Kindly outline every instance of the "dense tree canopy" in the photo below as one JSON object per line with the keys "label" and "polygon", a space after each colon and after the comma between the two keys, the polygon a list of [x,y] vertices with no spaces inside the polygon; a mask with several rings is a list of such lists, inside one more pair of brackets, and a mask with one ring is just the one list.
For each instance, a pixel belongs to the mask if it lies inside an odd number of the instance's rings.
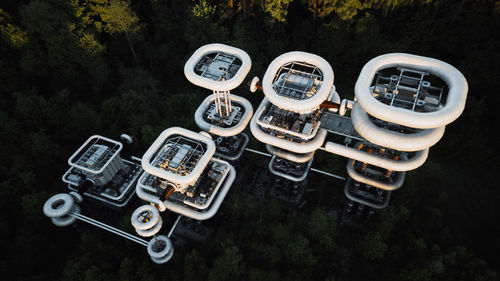
{"label": "dense tree canopy", "polygon": [[[1,276],[6,280],[378,280],[496,280],[500,268],[498,226],[500,215],[496,206],[500,196],[495,177],[499,159],[495,141],[500,67],[500,40],[497,29],[500,24],[500,0],[264,0],[199,0],[194,1],[174,0],[129,1],[121,0],[6,0],[0,4],[0,197]],[[246,155],[237,176],[242,178],[222,206],[218,226],[206,244],[192,243],[178,247],[169,265],[157,266],[150,261],[144,248],[86,225],[57,229],[41,212],[47,197],[66,190],[60,179],[66,168],[67,159],[80,144],[94,133],[117,139],[124,132],[133,135],[137,141],[127,152],[140,156],[161,131],[174,125],[196,130],[193,113],[208,92],[187,82],[183,74],[183,65],[196,48],[211,42],[220,42],[244,49],[252,57],[252,71],[237,92],[257,106],[262,96],[249,93],[247,86],[253,75],[262,76],[271,60],[285,51],[302,50],[317,54],[329,61],[335,72],[335,85],[342,98],[353,98],[354,85],[361,68],[371,57],[390,52],[407,52],[441,59],[457,67],[469,81],[469,94],[464,114],[447,128],[443,139],[431,149],[427,164],[407,174],[405,185],[393,194],[391,204],[360,230],[339,224],[337,213],[343,202],[343,182],[317,177],[309,180],[304,208],[292,207],[270,196],[263,202],[239,192],[252,187],[256,155]],[[313,166],[344,174],[345,159],[317,152]],[[130,231],[129,212],[116,226]],[[263,149],[255,140],[250,140],[251,147]],[[105,215],[120,217],[115,212],[103,211]]]}

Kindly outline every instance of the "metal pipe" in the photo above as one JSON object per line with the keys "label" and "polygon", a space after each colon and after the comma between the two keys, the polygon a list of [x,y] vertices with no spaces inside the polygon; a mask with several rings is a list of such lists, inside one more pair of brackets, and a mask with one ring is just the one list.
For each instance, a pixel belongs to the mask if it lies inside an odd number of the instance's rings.
{"label": "metal pipe", "polygon": [[169,232],[167,236],[167,238],[170,238],[172,235],[175,229],[180,221],[180,220],[182,217],[182,215],[179,215],[174,223],[174,224]]}
{"label": "metal pipe", "polygon": [[[330,173],[314,168],[311,167],[310,170],[321,174],[335,178],[342,180],[346,180],[346,178],[341,176],[340,176]],[[255,150],[249,148],[245,148],[245,150],[251,152],[261,155],[269,157],[270,157],[274,156],[271,154]]]}
{"label": "metal pipe", "polygon": [[310,170],[321,174],[335,178],[342,180],[348,180],[345,177],[339,176],[332,173],[327,172],[314,168],[310,168]]}
{"label": "metal pipe", "polygon": [[78,213],[70,212],[69,215],[74,217],[80,220],[103,229],[127,239],[147,247],[148,243],[147,241],[138,237],[132,235],[119,229],[113,227],[96,220]]}

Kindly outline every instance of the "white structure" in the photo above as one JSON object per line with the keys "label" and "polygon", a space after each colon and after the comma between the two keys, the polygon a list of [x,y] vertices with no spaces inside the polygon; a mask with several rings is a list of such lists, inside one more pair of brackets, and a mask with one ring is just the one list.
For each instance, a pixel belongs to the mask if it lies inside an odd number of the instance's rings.
{"label": "white structure", "polygon": [[[94,134],[67,160],[70,168],[64,175],[62,179],[68,186],[71,192],[57,194],[49,198],[44,205],[43,210],[44,214],[51,219],[54,225],[60,227],[69,226],[78,220],[95,226],[147,247],[147,251],[154,263],[164,263],[172,258],[174,250],[170,239],[181,217],[179,216],[167,236],[160,235],[148,241],[89,217],[82,214],[79,204],[83,202],[85,198],[91,199],[90,202],[97,202],[113,209],[120,209],[127,205],[134,193],[136,182],[142,172],[141,165],[132,161],[141,160],[133,156],[131,161],[124,160],[119,156],[123,146],[120,142]],[[158,210],[153,205],[145,205],[138,208],[132,215],[131,222],[140,236],[149,237],[156,235],[162,229],[163,221]],[[129,144],[134,140],[131,136],[122,134],[120,138]]]}
{"label": "white structure", "polygon": [[274,157],[270,164],[270,171],[277,175],[293,181],[302,181],[307,175],[315,151],[320,148],[325,140],[327,132],[320,128],[322,113],[324,109],[323,104],[333,99],[340,100],[333,85],[334,75],[331,66],[322,58],[316,55],[304,52],[290,52],[277,57],[269,66],[264,76],[262,86],[257,85],[258,78],[254,78],[251,87],[251,92],[261,87],[265,96],[250,123],[251,132],[258,140],[266,144],[267,150],[274,155],[292,162],[299,163],[309,162],[302,167],[304,173],[299,176],[292,176],[290,169],[279,171]]}
{"label": "white structure", "polygon": [[[333,84],[334,76],[331,66],[322,57],[304,52],[290,52],[277,57],[269,66],[260,85],[258,77],[253,79],[250,88],[252,92],[260,88],[265,95],[254,116],[251,104],[244,98],[229,93],[241,84],[251,68],[251,60],[243,50],[221,44],[210,44],[199,48],[187,62],[184,69],[187,79],[196,85],[212,90],[214,95],[207,97],[196,111],[195,119],[202,132],[198,133],[178,127],[169,128],[163,131],[140,159],[141,165],[121,158],[122,143],[97,135],[90,137],[68,160],[70,168],[62,178],[70,190],[69,194],[57,194],[48,199],[42,211],[57,226],[68,226],[78,220],[91,224],[145,246],[153,262],[161,264],[170,260],[175,252],[170,236],[183,216],[198,220],[207,220],[216,214],[235,179],[236,172],[231,164],[213,156],[220,156],[231,161],[240,157],[248,141],[248,136],[242,132],[248,123],[255,138],[264,143],[270,154],[247,149],[271,157],[269,169],[275,176],[276,195],[291,186],[296,195],[293,202],[298,203],[305,189],[309,169],[347,181],[343,191],[348,199],[344,214],[371,217],[375,211],[388,205],[392,191],[401,187],[407,171],[418,168],[426,161],[430,147],[439,141],[444,134],[445,126],[455,120],[464,109],[468,88],[466,80],[457,69],[439,60],[407,54],[386,54],[373,59],[364,66],[356,83],[354,100],[340,99]],[[130,219],[138,235],[153,238],[147,241],[81,214],[80,203],[86,198],[117,208],[127,206],[135,191],[138,197],[149,203],[136,208]],[[316,150],[322,150],[348,158],[347,165],[347,179],[310,167]],[[159,235],[164,223],[161,213],[167,209],[179,215],[168,235]],[[133,143],[133,137],[124,134],[120,137],[126,143]]]}
{"label": "white structure", "polygon": [[[390,197],[390,192],[402,186],[406,172],[417,168],[425,162],[430,147],[439,141],[444,134],[445,126],[456,119],[463,112],[468,89],[467,83],[464,77],[457,69],[446,63],[438,60],[414,55],[396,53],[383,55],[373,59],[363,67],[355,86],[355,101],[343,100],[344,107],[339,110],[339,115],[344,115],[351,108],[350,115],[355,133],[351,137],[360,141],[352,147],[344,143],[326,142],[324,147],[326,151],[349,158],[347,171],[357,187],[359,182],[369,189],[373,187],[387,192]],[[345,191],[346,196],[352,200],[376,208],[383,208],[388,204],[387,199],[376,203],[368,201],[368,192],[347,184]],[[332,124],[345,122],[340,116],[336,116],[328,116],[331,125],[328,130],[339,135],[343,129]]]}
{"label": "white structure", "polygon": [[235,169],[227,162],[213,157],[215,152],[215,143],[210,137],[178,127],[174,127],[163,131],[142,157],[142,166],[145,171],[137,183],[136,192],[140,198],[151,203],[161,211],[170,210],[185,216],[199,220],[205,220],[211,218],[217,211],[230,188],[235,177]]}
{"label": "white structure", "polygon": [[186,63],[184,68],[184,72],[187,79],[194,84],[213,91],[213,95],[207,97],[197,109],[195,115],[195,122],[202,130],[220,137],[217,146],[217,155],[228,160],[236,160],[241,154],[248,141],[248,137],[244,134],[238,135],[244,130],[253,114],[253,108],[249,101],[242,97],[235,95],[231,95],[230,91],[237,87],[241,84],[251,68],[251,60],[247,53],[240,49],[222,44],[209,44],[199,48],[190,58]]}
{"label": "white structure", "polygon": [[[444,126],[455,120],[463,112],[468,88],[466,80],[460,72],[450,65],[439,60],[406,54],[389,54],[380,56],[367,63],[361,71],[355,87],[355,100],[340,99],[333,85],[333,71],[325,60],[315,55],[302,52],[289,52],[278,57],[269,66],[260,85],[257,77],[252,80],[251,91],[262,89],[265,96],[250,123],[252,134],[266,145],[267,150],[274,155],[269,165],[270,172],[289,180],[299,181],[304,179],[278,169],[280,165],[275,163],[278,157],[294,163],[304,163],[311,160],[316,150],[320,149],[349,158],[347,172],[354,181],[351,190],[346,185],[346,194],[349,199],[376,208],[386,207],[391,192],[402,186],[406,171],[417,168],[425,162],[430,147],[439,141],[444,133]],[[325,141],[328,132],[342,137],[342,141]],[[374,202],[364,201],[363,196],[377,198]],[[348,192],[357,190],[359,196]],[[383,190],[383,195],[372,191]],[[361,189],[356,187],[361,183]]]}
{"label": "white structure", "polygon": [[[394,190],[401,186],[404,175],[400,174],[390,182],[380,179],[369,179],[353,168],[356,161],[392,171],[405,172],[416,168],[423,164],[427,157],[429,147],[437,143],[444,133],[444,126],[453,121],[460,115],[464,108],[468,88],[466,80],[460,72],[450,65],[439,60],[406,54],[387,54],[373,59],[365,65],[360,74],[355,87],[356,103],[352,106],[351,117],[353,126],[357,133],[367,141],[367,145],[360,144],[355,148],[331,142],[325,143],[325,150],[353,159],[348,163],[348,173],[355,180],[386,190]],[[433,85],[428,80],[437,81],[438,85]],[[369,150],[378,150],[377,154]]]}
{"label": "white structure", "polygon": [[68,184],[68,189],[76,194],[80,194],[91,199],[116,208],[122,208],[127,204],[133,195],[135,183],[142,171],[140,165],[131,161],[125,160],[120,157],[120,152],[123,147],[122,143],[116,141],[102,136],[94,135],[89,138],[67,161],[71,168],[62,176],[62,181]]}

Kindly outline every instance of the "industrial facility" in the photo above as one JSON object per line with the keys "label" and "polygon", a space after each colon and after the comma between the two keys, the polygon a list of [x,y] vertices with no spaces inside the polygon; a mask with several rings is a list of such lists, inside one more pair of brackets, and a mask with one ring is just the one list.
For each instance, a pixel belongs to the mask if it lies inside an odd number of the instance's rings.
{"label": "industrial facility", "polygon": [[[153,262],[163,264],[173,258],[176,236],[204,242],[210,230],[202,223],[217,216],[229,192],[238,190],[237,181],[241,158],[244,153],[256,153],[262,156],[272,186],[269,194],[300,209],[310,178],[322,175],[332,181],[331,188],[343,186],[345,196],[344,205],[339,207],[341,224],[360,227],[379,210],[390,205],[391,193],[403,187],[406,173],[419,167],[426,161],[430,147],[436,144],[444,134],[445,126],[457,119],[464,110],[468,89],[466,78],[454,67],[440,60],[403,53],[390,53],[373,58],[362,68],[354,88],[354,99],[341,98],[334,84],[334,67],[320,56],[302,51],[292,51],[276,57],[269,65],[262,78],[252,77],[249,89],[244,82],[253,65],[250,56],[243,50],[230,46],[216,43],[202,46],[185,62],[184,71],[186,79],[193,84],[208,90],[208,95],[195,112],[194,121],[201,131],[197,132],[180,127],[165,128],[140,158],[132,156],[127,160],[120,156],[123,146],[132,143],[133,137],[123,134],[121,142],[96,135],[89,138],[68,160],[69,168],[61,179],[67,186],[66,193],[57,194],[47,200],[42,211],[57,227],[69,226],[78,219],[145,246]],[[133,210],[130,221],[136,233],[131,234],[85,215],[86,211],[82,203],[88,208],[110,208],[118,211]],[[321,153],[337,162],[335,155],[346,158],[346,174],[337,175],[314,165],[314,156]],[[260,95],[262,99],[256,110],[243,95]],[[247,147],[251,136],[266,148],[266,152]],[[241,95],[232,94],[233,89]]]}

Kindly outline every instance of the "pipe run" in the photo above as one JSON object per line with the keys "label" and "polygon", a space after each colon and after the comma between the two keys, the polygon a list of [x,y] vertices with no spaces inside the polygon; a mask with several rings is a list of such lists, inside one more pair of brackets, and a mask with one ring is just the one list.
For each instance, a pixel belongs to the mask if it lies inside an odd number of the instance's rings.
{"label": "pipe run", "polygon": [[415,169],[419,167],[424,163],[428,156],[429,148],[423,150],[417,151],[413,157],[406,160],[397,160],[382,158],[377,155],[372,154],[353,148],[328,141],[325,145],[323,149],[328,152],[343,156],[344,157],[366,163],[386,169],[396,171],[407,171]]}
{"label": "pipe run", "polygon": [[347,165],[347,172],[351,178],[357,181],[383,190],[392,191],[400,188],[403,184],[406,172],[402,171],[397,173],[395,181],[393,182],[378,180],[362,174],[355,170],[354,166],[355,160],[349,158]]}
{"label": "pipe run", "polygon": [[312,159],[314,152],[303,154],[296,153],[285,150],[268,144],[266,144],[266,149],[272,154],[276,156],[293,162],[300,163],[304,163]]}
{"label": "pipe run", "polygon": [[70,212],[69,215],[74,217],[80,220],[100,228],[110,232],[118,235],[131,241],[135,242],[139,244],[147,247],[148,243],[146,240],[139,238],[121,230],[106,224],[91,218],[78,213]]}

